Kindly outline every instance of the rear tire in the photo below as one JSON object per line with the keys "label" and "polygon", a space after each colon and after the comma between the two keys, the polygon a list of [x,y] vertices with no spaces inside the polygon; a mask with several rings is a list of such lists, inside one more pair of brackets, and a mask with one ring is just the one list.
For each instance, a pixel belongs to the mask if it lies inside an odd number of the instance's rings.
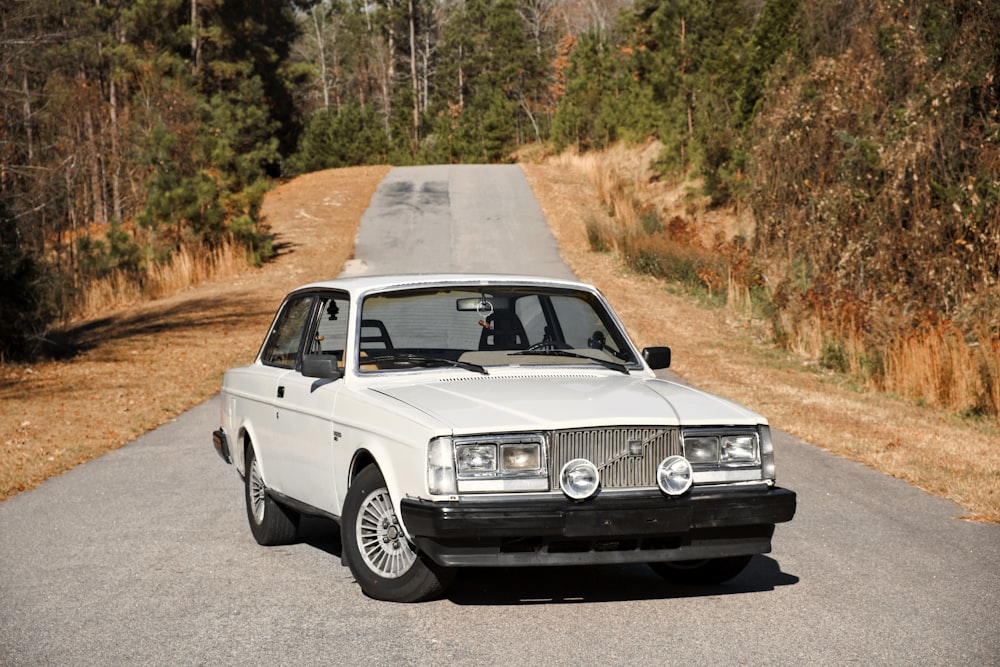
{"label": "rear tire", "polygon": [[347,492],[341,524],[341,532],[343,556],[353,575],[365,594],[375,599],[399,602],[415,602],[440,596],[454,576],[453,570],[438,567],[417,552],[404,533],[397,519],[383,475],[375,465],[369,465],[361,471],[353,481]]}
{"label": "rear tire", "polygon": [[299,519],[298,513],[275,502],[269,495],[261,473],[261,469],[252,447],[248,447],[246,454],[245,494],[248,521],[255,540],[261,545],[272,546],[287,544],[295,540]]}
{"label": "rear tire", "polygon": [[752,559],[752,555],[745,555],[723,558],[649,563],[650,567],[663,578],[675,584],[700,586],[720,584],[735,577],[743,571]]}

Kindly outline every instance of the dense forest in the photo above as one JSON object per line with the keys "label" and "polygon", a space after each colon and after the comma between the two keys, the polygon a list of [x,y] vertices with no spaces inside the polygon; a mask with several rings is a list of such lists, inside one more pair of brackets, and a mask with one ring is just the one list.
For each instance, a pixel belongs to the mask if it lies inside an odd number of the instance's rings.
{"label": "dense forest", "polygon": [[550,153],[600,151],[619,143],[658,141],[663,148],[653,166],[658,178],[697,183],[714,208],[732,207],[752,214],[754,234],[707,244],[690,231],[698,220],[662,220],[647,211],[638,230],[620,229],[610,242],[634,268],[675,279],[677,248],[690,250],[683,272],[725,280],[728,293],[745,292],[781,345],[814,331],[825,366],[883,379],[915,340],[953,340],[979,347],[977,382],[965,404],[973,412],[995,414],[1000,404],[1000,48],[1000,4],[990,0],[200,0],[0,0],[0,359],[29,358],[43,350],[46,333],[77,313],[87,286],[109,277],[148,290],[151,271],[182,253],[214,258],[221,247],[240,247],[254,264],[274,253],[257,211],[274,180],[329,167],[369,164],[505,162],[530,144]]}

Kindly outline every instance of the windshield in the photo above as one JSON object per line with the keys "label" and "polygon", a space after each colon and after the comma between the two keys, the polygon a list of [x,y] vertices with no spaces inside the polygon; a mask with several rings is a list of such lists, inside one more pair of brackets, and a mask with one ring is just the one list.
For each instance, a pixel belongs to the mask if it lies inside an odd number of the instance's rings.
{"label": "windshield", "polygon": [[358,363],[362,372],[449,366],[481,371],[501,366],[553,365],[593,365],[623,370],[640,366],[623,334],[600,300],[592,294],[578,290],[518,286],[423,288],[368,296],[362,303],[358,341]]}

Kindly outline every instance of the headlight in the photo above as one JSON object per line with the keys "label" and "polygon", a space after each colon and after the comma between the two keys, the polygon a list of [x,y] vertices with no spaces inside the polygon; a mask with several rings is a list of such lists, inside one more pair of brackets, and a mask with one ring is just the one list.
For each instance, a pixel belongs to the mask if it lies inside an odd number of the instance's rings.
{"label": "headlight", "polygon": [[672,496],[681,495],[689,490],[693,482],[693,470],[691,464],[682,456],[675,455],[662,460],[657,469],[657,482],[660,489],[666,494]]}
{"label": "headlight", "polygon": [[497,448],[495,444],[466,444],[455,447],[455,456],[459,476],[496,472],[497,468]]}
{"label": "headlight", "polygon": [[591,462],[585,459],[573,459],[565,464],[560,473],[560,485],[565,495],[575,500],[582,500],[590,497],[596,493],[599,487],[600,475],[596,466]]}
{"label": "headlight", "polygon": [[542,434],[529,433],[486,436],[466,436],[453,438],[455,479],[457,491],[461,493],[480,492],[549,491],[546,439]]}
{"label": "headlight", "polygon": [[728,432],[720,430],[699,429],[685,431],[682,436],[684,457],[698,469],[707,466],[719,466],[724,467],[754,465],[759,461],[758,440],[757,431]]}
{"label": "headlight", "polygon": [[505,474],[515,474],[525,472],[536,472],[541,469],[542,447],[540,442],[520,443],[499,443],[499,460],[498,456],[498,445],[494,443],[486,443],[460,444],[455,447],[458,476],[480,476],[498,473]]}
{"label": "headlight", "polygon": [[719,458],[719,444],[717,436],[688,436],[686,433],[683,440],[685,458],[693,464],[706,463],[713,464],[718,462]]}
{"label": "headlight", "polygon": [[740,462],[756,462],[757,458],[757,439],[756,434],[741,435],[723,436],[720,441],[719,459],[721,463]]}
{"label": "headlight", "polygon": [[700,484],[739,482],[749,482],[773,479],[773,457],[769,455],[770,447],[769,431],[766,426],[756,427],[731,426],[727,427],[698,427],[682,429],[682,452],[693,468],[693,483]]}
{"label": "headlight", "polygon": [[540,471],[542,461],[542,448],[540,443],[501,444],[501,465],[503,470],[508,472],[523,471]]}

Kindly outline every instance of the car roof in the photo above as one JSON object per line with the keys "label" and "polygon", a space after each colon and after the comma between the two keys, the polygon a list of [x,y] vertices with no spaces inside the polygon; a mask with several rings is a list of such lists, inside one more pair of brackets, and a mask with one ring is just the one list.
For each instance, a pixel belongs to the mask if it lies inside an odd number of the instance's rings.
{"label": "car roof", "polygon": [[354,295],[358,295],[400,287],[426,287],[456,285],[494,285],[498,284],[564,287],[596,292],[594,287],[580,282],[539,276],[496,274],[475,274],[449,273],[447,274],[397,274],[350,276],[305,284],[293,290],[294,292],[319,289],[335,289],[347,291]]}

